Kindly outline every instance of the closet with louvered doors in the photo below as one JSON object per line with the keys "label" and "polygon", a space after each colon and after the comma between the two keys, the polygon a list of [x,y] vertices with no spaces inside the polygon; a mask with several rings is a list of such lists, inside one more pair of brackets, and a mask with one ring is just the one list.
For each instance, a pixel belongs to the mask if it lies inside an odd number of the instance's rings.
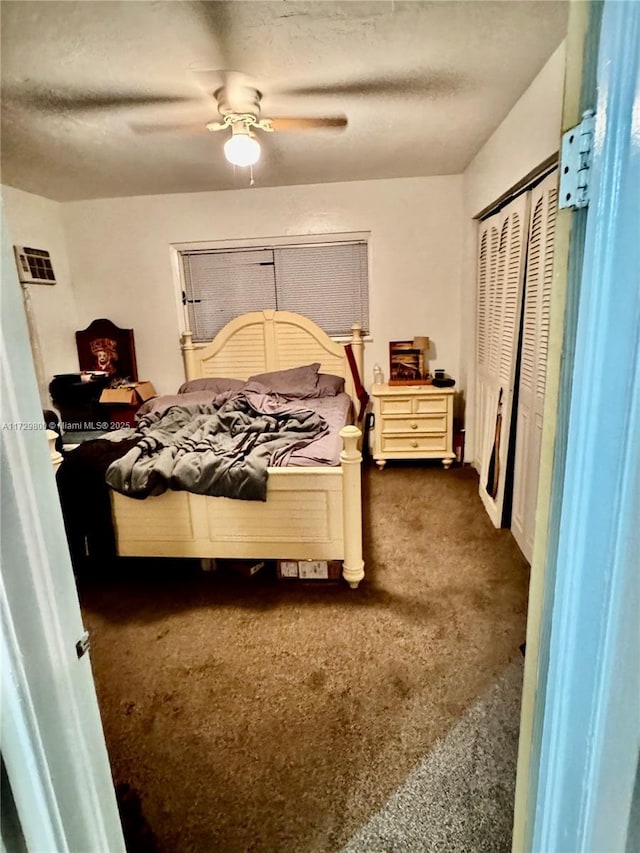
{"label": "closet with louvered doors", "polygon": [[523,309],[520,364],[517,401],[516,435],[511,522],[511,530],[525,557],[531,562],[535,528],[535,514],[537,497],[549,332],[555,224],[557,207],[557,190],[558,174],[556,169],[531,191],[531,209]]}
{"label": "closet with louvered doors", "polygon": [[509,450],[525,264],[529,210],[529,193],[524,193],[480,224],[477,283],[476,420],[478,432],[478,458],[476,463],[480,474],[479,494],[495,527],[502,526]]}
{"label": "closet with louvered doors", "polygon": [[480,223],[477,277],[476,421],[478,437],[476,466],[480,475],[479,493],[495,527],[511,526],[515,539],[530,561],[533,544],[547,356],[552,275],[553,245],[557,195],[557,168],[528,190],[524,191],[503,208]]}

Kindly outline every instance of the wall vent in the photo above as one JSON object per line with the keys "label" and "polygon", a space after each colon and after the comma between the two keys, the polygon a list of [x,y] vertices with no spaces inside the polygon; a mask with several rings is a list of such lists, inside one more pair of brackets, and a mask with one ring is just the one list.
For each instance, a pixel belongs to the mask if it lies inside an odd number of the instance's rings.
{"label": "wall vent", "polygon": [[50,254],[48,251],[22,246],[14,246],[20,283],[54,285],[56,281],[50,258]]}

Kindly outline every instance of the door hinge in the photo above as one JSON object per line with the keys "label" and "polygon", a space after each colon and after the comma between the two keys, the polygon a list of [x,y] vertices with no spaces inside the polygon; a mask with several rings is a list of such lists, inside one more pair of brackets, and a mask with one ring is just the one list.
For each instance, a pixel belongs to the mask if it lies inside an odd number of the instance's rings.
{"label": "door hinge", "polygon": [[587,206],[589,202],[589,176],[592,160],[593,142],[595,122],[595,111],[589,109],[583,113],[582,122],[563,134],[562,141],[559,196],[558,208],[580,209]]}
{"label": "door hinge", "polygon": [[85,653],[89,651],[90,647],[90,639],[89,632],[85,631],[80,639],[76,644],[75,647],[78,659],[84,656]]}

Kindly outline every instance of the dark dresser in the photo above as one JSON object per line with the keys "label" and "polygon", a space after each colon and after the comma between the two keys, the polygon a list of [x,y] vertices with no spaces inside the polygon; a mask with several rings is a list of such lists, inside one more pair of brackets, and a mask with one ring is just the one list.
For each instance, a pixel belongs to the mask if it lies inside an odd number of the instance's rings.
{"label": "dark dresser", "polygon": [[75,431],[104,431],[109,420],[109,412],[107,407],[98,402],[103,389],[109,385],[110,377],[99,377],[83,382],[80,373],[62,374],[54,376],[49,386],[51,400],[59,411],[61,416],[61,426],[63,432]]}

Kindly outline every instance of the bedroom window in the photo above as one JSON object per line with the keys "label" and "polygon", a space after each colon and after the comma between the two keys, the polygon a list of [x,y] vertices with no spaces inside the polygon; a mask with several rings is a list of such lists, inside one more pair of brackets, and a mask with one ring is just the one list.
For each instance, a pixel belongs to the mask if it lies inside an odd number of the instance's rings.
{"label": "bedroom window", "polygon": [[271,308],[304,314],[333,336],[349,335],[353,323],[360,323],[364,331],[369,331],[367,242],[357,241],[214,250],[210,249],[183,250],[179,252],[182,265],[184,290],[182,295],[194,341],[209,341],[229,321],[243,313]]}

